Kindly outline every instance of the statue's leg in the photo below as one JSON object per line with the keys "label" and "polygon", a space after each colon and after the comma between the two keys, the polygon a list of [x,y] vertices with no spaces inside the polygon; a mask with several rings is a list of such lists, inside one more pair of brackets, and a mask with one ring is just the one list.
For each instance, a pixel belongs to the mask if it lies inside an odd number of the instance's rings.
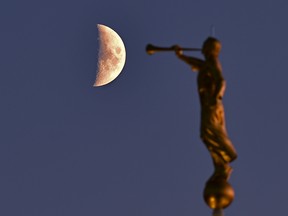
{"label": "statue's leg", "polygon": [[225,162],[222,158],[222,157],[218,155],[218,154],[214,152],[210,152],[213,162],[214,168],[214,172],[210,179],[211,180],[215,179],[220,178],[227,180],[229,179],[231,174],[233,170],[229,163]]}
{"label": "statue's leg", "polygon": [[233,169],[232,168],[230,165],[230,163],[223,159],[223,157],[219,150],[219,148],[215,148],[215,144],[213,141],[211,144],[211,140],[203,139],[203,141],[208,149],[210,153],[213,162],[214,168],[214,172],[212,176],[210,177],[209,181],[212,181],[219,178],[223,179],[228,180],[230,176]]}
{"label": "statue's leg", "polygon": [[[217,132],[216,134],[206,128],[206,133],[201,136],[202,139],[209,151],[211,155],[213,162],[214,168],[214,172],[209,181],[211,181],[215,179],[220,178],[228,180],[230,176],[232,171],[232,167],[230,165],[230,161],[231,161],[237,157],[236,153],[233,147],[231,142],[226,142],[231,140],[227,139],[221,139],[222,137]],[[232,148],[231,152],[227,150],[227,145],[228,147],[232,146]],[[236,156],[232,158],[234,154]]]}
{"label": "statue's leg", "polygon": [[219,152],[222,156],[225,161],[230,162],[234,161],[237,157],[237,154],[235,149],[230,139],[229,139],[227,134],[226,131],[221,128],[218,130],[216,130],[214,135],[215,139],[216,142],[219,143]]}
{"label": "statue's leg", "polygon": [[203,141],[206,145],[209,150],[210,151],[215,153],[227,163],[227,162],[231,162],[237,158],[237,154],[235,149],[232,143],[228,137],[227,134],[222,127],[220,127],[206,126],[205,128],[201,130],[201,137]]}

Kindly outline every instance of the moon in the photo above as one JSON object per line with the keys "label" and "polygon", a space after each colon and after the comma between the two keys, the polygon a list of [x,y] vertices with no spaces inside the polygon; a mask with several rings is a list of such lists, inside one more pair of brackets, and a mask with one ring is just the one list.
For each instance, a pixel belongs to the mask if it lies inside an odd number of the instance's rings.
{"label": "moon", "polygon": [[113,81],[121,72],[125,64],[126,58],[126,52],[124,44],[120,37],[115,31],[108,27],[104,25],[98,24],[97,26],[99,34],[99,41],[100,47],[98,57],[98,70],[96,74],[96,79],[94,85],[94,87],[102,86],[107,84]]}

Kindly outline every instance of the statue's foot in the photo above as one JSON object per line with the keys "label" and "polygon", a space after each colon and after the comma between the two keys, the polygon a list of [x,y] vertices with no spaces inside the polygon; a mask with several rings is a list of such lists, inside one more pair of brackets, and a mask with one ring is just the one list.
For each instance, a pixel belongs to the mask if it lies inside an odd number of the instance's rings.
{"label": "statue's foot", "polygon": [[219,166],[215,167],[215,170],[213,174],[210,178],[209,181],[215,181],[213,180],[223,179],[228,180],[230,177],[233,170],[233,168],[228,164],[224,165],[226,166]]}
{"label": "statue's foot", "polygon": [[230,155],[231,159],[230,162],[231,162],[237,159],[238,156],[236,152],[232,152],[234,153]]}

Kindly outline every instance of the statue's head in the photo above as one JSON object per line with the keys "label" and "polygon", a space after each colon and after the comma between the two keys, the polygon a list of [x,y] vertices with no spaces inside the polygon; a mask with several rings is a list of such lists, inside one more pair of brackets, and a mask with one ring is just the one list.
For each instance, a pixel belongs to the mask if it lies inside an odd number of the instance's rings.
{"label": "statue's head", "polygon": [[203,54],[206,58],[211,56],[216,57],[218,57],[219,54],[221,49],[221,45],[220,41],[215,38],[211,37],[208,37],[204,42],[202,48],[202,52]]}

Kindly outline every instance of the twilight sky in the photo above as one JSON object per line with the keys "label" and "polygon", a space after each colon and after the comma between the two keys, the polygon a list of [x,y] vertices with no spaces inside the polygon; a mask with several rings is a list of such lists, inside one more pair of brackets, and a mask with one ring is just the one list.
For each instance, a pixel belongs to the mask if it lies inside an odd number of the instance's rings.
{"label": "twilight sky", "polygon": [[[212,23],[216,28],[216,37],[221,40],[223,49],[220,56],[227,85],[224,101],[228,133],[238,152],[239,158],[232,164],[234,171],[230,180],[236,192],[236,199],[225,212],[226,216],[260,215],[264,216],[283,215],[288,212],[287,198],[288,164],[287,122],[288,98],[287,94],[288,4],[286,0],[245,0],[239,1],[217,0],[140,0],[52,0],[48,1],[30,0],[5,0],[0,2],[0,201],[0,215],[7,216],[170,216],[212,215],[203,200],[202,193],[206,181],[213,172],[212,162],[208,152],[199,137],[199,105],[195,74],[172,53],[160,53],[149,57],[145,52],[146,43],[151,43],[161,46],[179,45],[189,47],[201,47],[202,43],[209,35]],[[126,45],[127,59],[121,75],[109,85],[93,89],[97,69],[98,43],[98,32],[96,27],[97,23],[106,25],[118,32]]]}

